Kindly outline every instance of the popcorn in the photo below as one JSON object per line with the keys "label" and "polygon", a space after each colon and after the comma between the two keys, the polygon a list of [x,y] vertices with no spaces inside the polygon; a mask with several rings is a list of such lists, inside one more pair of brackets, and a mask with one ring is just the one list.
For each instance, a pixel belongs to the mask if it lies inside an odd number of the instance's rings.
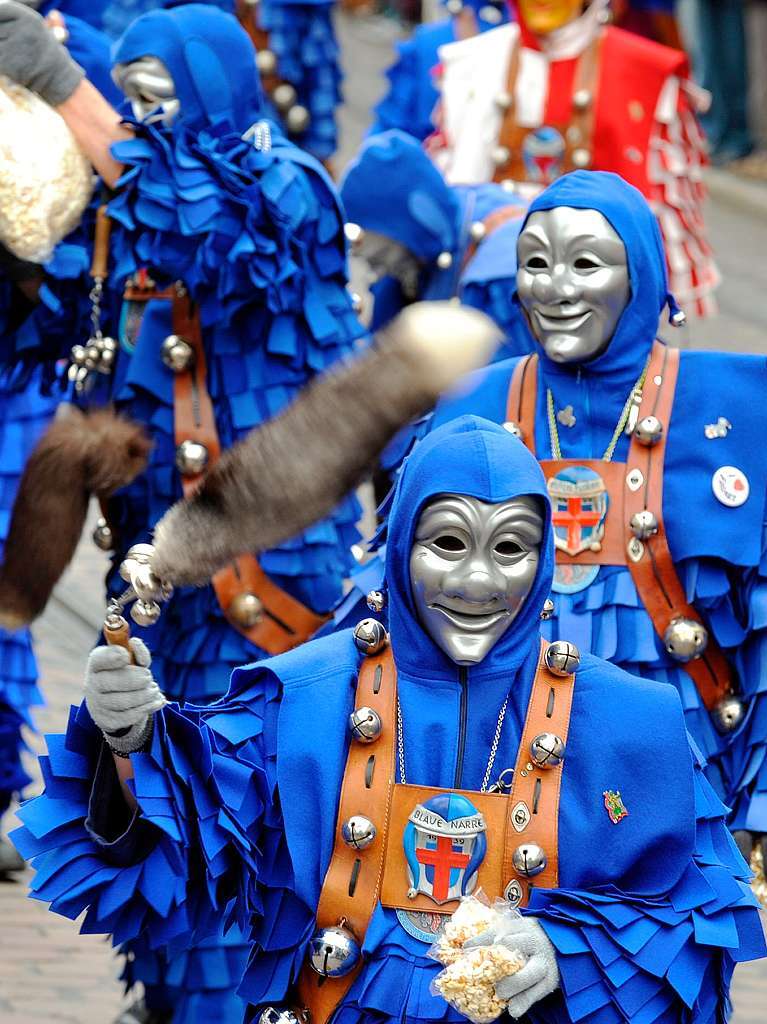
{"label": "popcorn", "polygon": [[93,192],[93,170],[61,116],[29,90],[0,75],[0,240],[20,259],[41,263],[49,259],[55,245],[77,225]]}
{"label": "popcorn", "polygon": [[463,945],[466,940],[477,936],[490,927],[498,917],[498,912],[474,897],[462,900],[455,912],[448,920],[438,938],[433,954],[442,963],[448,965],[452,963],[463,954]]}
{"label": "popcorn", "polygon": [[433,987],[458,1011],[476,1024],[486,1024],[497,1019],[505,1010],[507,1003],[496,996],[495,983],[503,978],[515,973],[524,966],[525,960],[522,954],[499,945],[491,945],[467,950],[436,977]]}

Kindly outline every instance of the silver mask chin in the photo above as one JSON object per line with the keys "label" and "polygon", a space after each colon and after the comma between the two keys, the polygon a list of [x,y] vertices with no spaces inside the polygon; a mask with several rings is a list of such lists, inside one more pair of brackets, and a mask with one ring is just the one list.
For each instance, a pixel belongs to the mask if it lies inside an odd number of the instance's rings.
{"label": "silver mask chin", "polygon": [[557,363],[581,363],[594,359],[606,350],[631,294],[627,257],[624,243],[605,217],[597,210],[558,207],[531,215],[518,241],[517,291],[532,331],[548,357]]}
{"label": "silver mask chin", "polygon": [[418,297],[420,266],[419,261],[407,247],[385,235],[366,229],[359,242],[353,246],[352,261],[360,261],[367,280],[367,286],[384,277],[391,276],[399,281],[407,300],[413,300]]}
{"label": "silver mask chin", "polygon": [[180,103],[176,95],[176,87],[170,72],[160,59],[152,56],[147,56],[125,64],[118,64],[113,68],[112,75],[114,81],[130,102],[133,113],[137,121],[148,124],[160,122],[170,126],[180,110]]}
{"label": "silver mask chin", "polygon": [[410,579],[416,611],[420,624],[439,648],[458,665],[477,664],[483,660],[513,622],[529,593],[537,574],[543,530],[543,516],[537,498],[526,496],[499,503],[488,503],[463,495],[440,495],[426,506],[419,517],[409,563]]}

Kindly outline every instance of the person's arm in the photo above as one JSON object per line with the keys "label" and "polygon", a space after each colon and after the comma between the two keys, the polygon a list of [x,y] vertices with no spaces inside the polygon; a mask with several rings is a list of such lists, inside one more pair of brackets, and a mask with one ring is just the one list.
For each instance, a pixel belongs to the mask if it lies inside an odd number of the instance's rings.
{"label": "person's arm", "polygon": [[122,172],[122,166],[111,155],[111,144],[131,137],[131,131],[121,123],[120,116],[91,83],[83,79],[71,95],[56,107],[73,134],[78,144],[107,185],[114,187]]}

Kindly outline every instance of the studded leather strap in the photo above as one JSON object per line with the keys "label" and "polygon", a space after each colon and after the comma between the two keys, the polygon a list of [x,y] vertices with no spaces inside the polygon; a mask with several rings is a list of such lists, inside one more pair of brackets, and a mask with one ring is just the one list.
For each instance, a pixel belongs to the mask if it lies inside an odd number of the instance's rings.
{"label": "studded leather strap", "polygon": [[[560,174],[589,166],[592,151],[596,104],[596,93],[599,77],[599,55],[603,33],[602,30],[579,57],[574,77],[573,92],[574,100],[569,124],[562,126],[565,145]],[[517,40],[510,58],[506,88],[506,94],[510,102],[504,113],[499,132],[498,145],[509,151],[508,159],[496,167],[493,180],[500,183],[505,180],[528,181],[529,175],[525,163],[523,149],[525,138],[534,129],[518,124],[516,112],[516,91],[520,65],[522,44]],[[573,156],[577,150],[589,156],[587,161],[576,161]],[[575,99],[580,94],[589,99],[584,105],[575,104]]]}
{"label": "studded leather strap", "polygon": [[515,366],[510,382],[507,399],[506,422],[519,428],[522,440],[530,452],[537,457],[535,437],[535,414],[536,410],[538,358],[537,354],[532,354],[520,359]]}
{"label": "studded leather strap", "polygon": [[[679,365],[679,351],[656,342],[652,352],[639,413],[640,418],[652,414],[663,424],[663,432],[657,444],[645,447],[638,442],[636,434],[632,439],[627,466],[625,502],[625,523],[628,564],[637,591],[659,637],[663,639],[666,630],[674,618],[685,618],[702,624],[701,616],[688,601],[673,562],[663,518],[663,479],[665,454]],[[683,665],[695,683],[703,703],[710,711],[732,689],[730,666],[711,632],[703,655]],[[657,517],[658,532],[643,542],[634,537],[629,525],[632,515],[647,509]]]}
{"label": "studded leather strap", "polygon": [[[269,578],[252,554],[243,554],[213,577],[212,583],[219,603],[229,623],[254,644],[271,655],[283,653],[308,640],[326,620],[287,593]],[[204,444],[208,452],[208,467],[212,466],[220,454],[220,445],[212,402],[207,387],[206,363],[198,313],[185,290],[178,288],[173,293],[173,332],[190,344],[195,355],[187,371],[174,375],[174,426],[176,446],[188,439]],[[250,593],[262,603],[260,619],[251,627],[244,626],[232,615],[235,599]],[[203,474],[182,475],[182,484],[185,496],[194,493],[200,485]]]}
{"label": "studded leather strap", "polygon": [[[343,923],[362,944],[378,900],[383,872],[390,802],[394,779],[396,740],[396,673],[391,649],[387,647],[382,653],[365,659],[358,677],[355,708],[368,707],[379,715],[382,726],[381,735],[373,743],[365,744],[351,739],[339,804],[333,853],[323,884],[316,916],[317,928],[325,928]],[[302,969],[298,983],[298,995],[302,1008],[309,1011],[311,1024],[325,1024],[350,988],[361,966],[348,975],[338,978],[322,978],[306,963]],[[377,832],[374,843],[363,851],[345,845],[342,835],[343,824],[354,814],[363,814],[373,821]]]}
{"label": "studded leather strap", "polygon": [[525,212],[523,208],[514,204],[510,204],[495,210],[482,220],[481,223],[485,229],[481,239],[477,240],[472,240],[466,248],[462,261],[462,271],[474,257],[481,242],[485,240],[495,231],[510,220],[521,218]]}

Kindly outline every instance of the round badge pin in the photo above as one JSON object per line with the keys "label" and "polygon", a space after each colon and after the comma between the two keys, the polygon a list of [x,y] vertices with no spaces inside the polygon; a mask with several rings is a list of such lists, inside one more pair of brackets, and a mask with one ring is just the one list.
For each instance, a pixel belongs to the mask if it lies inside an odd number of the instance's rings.
{"label": "round badge pin", "polygon": [[718,501],[727,507],[735,508],[744,504],[749,497],[750,489],[748,478],[739,468],[731,466],[722,466],[715,471],[712,478],[712,486],[713,492]]}

